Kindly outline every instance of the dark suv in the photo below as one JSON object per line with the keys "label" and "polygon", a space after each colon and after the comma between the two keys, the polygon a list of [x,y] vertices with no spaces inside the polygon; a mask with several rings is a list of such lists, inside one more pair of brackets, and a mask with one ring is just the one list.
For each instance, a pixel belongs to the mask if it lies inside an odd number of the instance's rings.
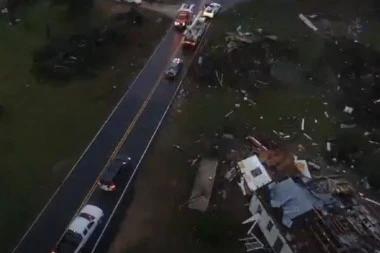
{"label": "dark suv", "polygon": [[165,73],[167,79],[172,80],[176,78],[176,77],[180,72],[183,66],[183,60],[179,58],[174,58]]}
{"label": "dark suv", "polygon": [[118,178],[122,172],[126,169],[131,167],[131,158],[128,157],[127,159],[122,159],[118,158],[114,159],[111,163],[103,173],[98,183],[98,184],[102,190],[107,191],[112,191],[116,190],[116,187],[118,182]]}

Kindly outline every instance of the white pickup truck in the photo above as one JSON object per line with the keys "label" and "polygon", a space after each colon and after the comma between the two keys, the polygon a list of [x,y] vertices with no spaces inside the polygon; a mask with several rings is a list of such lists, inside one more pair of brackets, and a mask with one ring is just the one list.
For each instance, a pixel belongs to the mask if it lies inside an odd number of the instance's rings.
{"label": "white pickup truck", "polygon": [[221,8],[221,5],[217,3],[209,3],[211,4],[206,4],[203,11],[203,17],[212,18],[214,18],[219,12]]}

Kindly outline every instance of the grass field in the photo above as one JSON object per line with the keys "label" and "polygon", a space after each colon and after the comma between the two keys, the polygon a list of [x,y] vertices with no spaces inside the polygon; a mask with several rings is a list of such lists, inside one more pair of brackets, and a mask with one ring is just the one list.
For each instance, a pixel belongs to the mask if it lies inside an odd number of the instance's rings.
{"label": "grass field", "polygon": [[143,65],[167,27],[166,20],[156,21],[158,15],[149,13],[148,22],[155,23],[155,31],[139,37],[139,28],[131,28],[130,31],[134,38],[127,45],[109,49],[111,55],[119,55],[111,59],[108,65],[98,71],[96,79],[90,80],[72,81],[68,83],[36,82],[30,71],[32,64],[32,54],[38,48],[46,44],[46,24],[49,23],[53,37],[59,38],[82,31],[105,22],[100,15],[95,15],[95,21],[85,25],[70,24],[67,20],[66,9],[62,7],[49,7],[47,2],[41,2],[23,11],[22,22],[15,26],[8,26],[6,19],[0,21],[0,103],[4,109],[0,122],[0,200],[0,227],[4,229],[0,233],[0,252],[6,252],[19,238],[22,232],[35,216],[74,163],[99,128],[127,87],[129,83]]}

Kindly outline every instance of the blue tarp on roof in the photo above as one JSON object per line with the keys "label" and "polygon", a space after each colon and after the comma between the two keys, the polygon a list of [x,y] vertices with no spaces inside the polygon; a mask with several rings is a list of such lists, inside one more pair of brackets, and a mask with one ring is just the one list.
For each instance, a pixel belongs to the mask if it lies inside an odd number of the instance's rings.
{"label": "blue tarp on roof", "polygon": [[282,222],[286,227],[290,228],[293,223],[293,219],[299,216],[308,212],[314,208],[318,209],[323,207],[323,202],[315,197],[306,189],[300,186],[294,182],[292,178],[289,178],[278,183],[272,183],[268,186],[270,190],[271,206],[277,208],[282,208],[283,213]]}

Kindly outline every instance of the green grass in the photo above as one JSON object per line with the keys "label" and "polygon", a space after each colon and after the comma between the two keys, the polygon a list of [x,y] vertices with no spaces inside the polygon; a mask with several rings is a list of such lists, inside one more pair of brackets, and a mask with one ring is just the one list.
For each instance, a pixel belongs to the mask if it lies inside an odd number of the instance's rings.
{"label": "green grass", "polygon": [[[20,236],[25,227],[35,216],[55,188],[74,163],[97,130],[122,92],[127,87],[119,85],[117,89],[111,87],[115,85],[114,74],[103,76],[91,81],[74,81],[63,85],[51,82],[41,84],[36,82],[29,71],[32,65],[32,55],[34,51],[47,43],[46,36],[46,23],[50,24],[52,37],[60,38],[78,32],[86,27],[68,23],[65,6],[61,6],[49,8],[47,2],[40,2],[35,5],[28,7],[22,18],[22,22],[15,26],[8,26],[6,20],[0,20],[0,102],[4,107],[4,113],[0,120],[0,169],[0,225],[2,229],[0,233],[0,252],[7,252]],[[96,17],[99,21],[102,17]]]}
{"label": "green grass", "polygon": [[52,39],[66,38],[70,35],[88,31],[92,28],[108,24],[112,16],[109,11],[110,6],[99,4],[86,21],[84,18],[73,20],[68,17],[65,6],[49,7],[49,1],[41,1],[23,11],[21,23],[15,26],[8,26],[6,20],[0,20],[0,103],[5,109],[0,121],[0,193],[0,228],[0,252],[9,252],[25,230],[28,224],[32,221],[83,151],[126,89],[128,84],[140,70],[167,28],[169,21],[164,18],[160,23],[156,22],[158,15],[144,10],[145,26],[155,25],[154,31],[141,33],[142,28],[134,26],[127,29],[133,38],[124,44],[115,46],[110,45],[106,47],[108,57],[105,63],[96,70],[96,78],[89,80],[72,81],[64,83],[49,81],[38,83],[30,73],[33,51],[48,43],[46,36],[46,23],[50,25]]}

